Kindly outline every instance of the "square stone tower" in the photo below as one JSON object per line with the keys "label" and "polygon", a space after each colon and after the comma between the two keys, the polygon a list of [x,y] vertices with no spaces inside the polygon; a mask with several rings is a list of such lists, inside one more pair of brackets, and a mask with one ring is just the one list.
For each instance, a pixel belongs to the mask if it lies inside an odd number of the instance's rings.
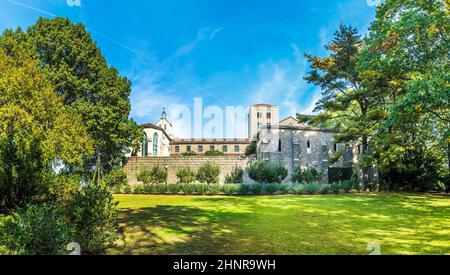
{"label": "square stone tower", "polygon": [[250,107],[249,115],[248,120],[248,137],[253,141],[257,140],[258,134],[260,130],[267,127],[269,128],[277,125],[279,121],[279,110],[278,106],[274,105],[266,104],[257,104]]}

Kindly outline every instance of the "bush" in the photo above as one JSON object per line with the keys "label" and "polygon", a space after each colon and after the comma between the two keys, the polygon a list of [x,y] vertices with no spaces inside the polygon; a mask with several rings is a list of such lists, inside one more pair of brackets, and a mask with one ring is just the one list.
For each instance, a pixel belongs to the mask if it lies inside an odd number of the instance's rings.
{"label": "bush", "polygon": [[259,195],[263,193],[263,185],[261,184],[252,184],[251,187],[251,193],[254,195]]}
{"label": "bush", "polygon": [[195,182],[196,178],[196,176],[195,171],[194,171],[189,168],[184,168],[179,170],[178,170],[176,175],[180,184],[189,184]]}
{"label": "bush", "polygon": [[148,193],[144,185],[136,185],[133,190],[133,193],[136,194],[150,194],[152,193]]}
{"label": "bush", "polygon": [[293,185],[289,184],[282,184],[280,187],[280,191],[284,194],[288,194],[292,192],[293,192]]}
{"label": "bush", "polygon": [[211,195],[217,195],[221,193],[222,189],[221,185],[217,184],[213,184],[209,185],[209,192],[207,192]]}
{"label": "bush", "polygon": [[250,184],[242,184],[239,189],[239,194],[242,195],[247,195],[252,194],[252,185]]}
{"label": "bush", "polygon": [[334,193],[338,194],[340,191],[341,187],[339,183],[334,183],[330,185],[330,190]]}
{"label": "bush", "polygon": [[109,187],[121,186],[124,185],[128,184],[127,176],[125,172],[121,168],[118,168],[114,169],[102,179],[103,184],[104,184]]}
{"label": "bush", "polygon": [[224,154],[223,152],[215,150],[211,151],[207,151],[205,154],[205,156],[223,156]]}
{"label": "bush", "polygon": [[328,173],[329,173],[328,178],[329,176],[329,182],[342,182],[352,180],[353,174],[354,176],[353,170],[354,169],[350,167],[348,168],[329,168]]}
{"label": "bush", "polygon": [[73,241],[73,228],[66,222],[64,213],[59,205],[42,205],[29,205],[27,210],[17,210],[13,212],[11,216],[0,221],[0,241],[4,246],[3,250],[10,254],[29,255],[67,255],[68,253],[66,249],[67,245]]}
{"label": "bush", "polygon": [[329,194],[331,192],[331,188],[329,184],[318,184],[318,192],[321,194]]}
{"label": "bush", "polygon": [[180,184],[170,184],[167,186],[167,190],[169,194],[174,195],[178,194],[182,191],[181,186]]}
{"label": "bush", "polygon": [[291,182],[296,183],[304,184],[307,183],[316,182],[320,182],[322,179],[322,175],[317,169],[313,167],[308,167],[310,168],[303,169],[299,168],[295,170],[293,174],[291,176]]}
{"label": "bush", "polygon": [[194,194],[196,189],[194,185],[192,184],[184,184],[186,185],[182,185],[181,188],[182,192],[186,195],[190,195]]}
{"label": "bush", "polygon": [[219,183],[220,168],[217,166],[211,163],[206,163],[204,166],[200,167],[197,173],[197,180],[202,183],[212,184],[215,183]]}
{"label": "bush", "polygon": [[252,141],[252,143],[246,148],[245,155],[247,156],[256,155],[257,151],[257,143],[256,141]]}
{"label": "bush", "polygon": [[107,248],[113,246],[118,237],[117,230],[118,228],[116,220],[117,216],[116,211],[116,207],[118,203],[114,201],[112,194],[104,187],[99,186],[97,187],[90,187],[84,188],[75,193],[73,199],[68,206],[66,216],[70,222],[74,227],[74,241],[80,244],[83,254],[99,254],[104,253]]}
{"label": "bush", "polygon": [[316,194],[318,192],[319,188],[318,189],[318,184],[314,184],[310,183],[312,184],[305,184],[303,190],[304,193],[307,194],[311,194],[309,195]]}
{"label": "bush", "polygon": [[353,186],[353,182],[351,181],[345,181],[341,184],[341,188],[345,191],[344,192],[348,193],[352,190]]}
{"label": "bush", "polygon": [[196,184],[192,185],[194,186],[195,193],[199,195],[204,195],[208,194],[209,190],[208,184]]}
{"label": "bush", "polygon": [[77,175],[70,175],[62,174],[55,177],[50,183],[47,196],[50,201],[58,201],[63,202],[68,200],[72,197],[75,192],[81,188],[81,178]]}
{"label": "bush", "polygon": [[264,193],[269,194],[274,194],[280,191],[281,187],[281,185],[277,184],[268,184],[264,186]]}
{"label": "bush", "polygon": [[280,163],[273,163],[267,162],[262,159],[258,159],[250,163],[249,167],[247,168],[250,178],[259,183],[280,183],[287,177],[288,173],[287,169]]}
{"label": "bush", "polygon": [[232,195],[240,193],[239,192],[240,185],[236,184],[225,184],[222,188],[224,194],[228,195]]}
{"label": "bush", "polygon": [[168,173],[165,169],[160,166],[156,166],[149,170],[145,170],[140,172],[137,177],[137,180],[145,184],[158,184],[167,183]]}
{"label": "bush", "polygon": [[302,194],[304,190],[304,185],[298,184],[294,184],[292,188],[294,194]]}
{"label": "bush", "polygon": [[121,190],[122,193],[125,194],[129,194],[133,193],[133,189],[131,185],[125,185]]}
{"label": "bush", "polygon": [[193,151],[189,151],[191,152],[187,152],[183,153],[183,156],[197,156],[197,153]]}
{"label": "bush", "polygon": [[232,172],[228,175],[226,176],[225,181],[226,184],[240,184],[244,182],[244,177],[243,179],[244,171],[242,168],[236,167],[235,167]]}

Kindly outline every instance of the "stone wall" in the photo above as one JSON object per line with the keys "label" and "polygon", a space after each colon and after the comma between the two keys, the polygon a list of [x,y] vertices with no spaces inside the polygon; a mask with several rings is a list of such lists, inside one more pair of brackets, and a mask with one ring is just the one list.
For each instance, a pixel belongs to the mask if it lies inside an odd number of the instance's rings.
{"label": "stone wall", "polygon": [[[168,183],[175,183],[178,181],[176,175],[177,171],[182,168],[190,168],[196,171],[202,166],[208,162],[215,164],[221,168],[220,181],[222,183],[224,182],[225,178],[235,167],[239,167],[245,169],[250,159],[240,156],[222,156],[218,157],[196,156],[187,156],[183,157],[179,156],[172,156],[170,157],[135,157],[129,158],[123,168],[128,177],[130,184],[134,185],[138,183],[136,178],[139,173],[144,170],[148,170],[158,165],[163,168],[167,168],[168,174]],[[247,182],[252,182],[245,173],[244,180]]]}

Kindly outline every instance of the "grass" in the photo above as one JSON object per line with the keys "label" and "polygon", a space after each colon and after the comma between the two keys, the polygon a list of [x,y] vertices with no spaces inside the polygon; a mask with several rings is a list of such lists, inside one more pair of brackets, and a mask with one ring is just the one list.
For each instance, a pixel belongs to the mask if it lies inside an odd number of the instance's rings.
{"label": "grass", "polygon": [[350,194],[345,195],[288,196],[233,197],[173,196],[118,195],[120,223],[123,233],[117,247],[111,250],[110,254],[181,254],[185,255],[214,254],[256,254],[260,255],[271,254],[315,254],[370,254],[367,250],[368,243],[380,243],[382,254],[450,254],[450,196],[379,194],[368,194],[360,195]]}

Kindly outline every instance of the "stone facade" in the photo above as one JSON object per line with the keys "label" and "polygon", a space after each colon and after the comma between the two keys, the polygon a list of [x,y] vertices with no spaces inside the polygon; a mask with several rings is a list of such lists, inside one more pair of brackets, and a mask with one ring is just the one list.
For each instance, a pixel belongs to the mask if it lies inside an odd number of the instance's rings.
{"label": "stone facade", "polygon": [[250,144],[250,139],[176,139],[171,142],[171,151],[173,156],[182,155],[191,152],[201,155],[209,151],[219,151],[227,155],[239,155],[244,156],[246,149]]}
{"label": "stone facade", "polygon": [[249,134],[248,135],[249,139],[253,140],[257,140],[257,135],[262,128],[265,127],[275,125],[279,122],[279,113],[278,106],[266,104],[257,104],[250,107],[248,118],[248,130]]}
{"label": "stone facade", "polygon": [[[149,170],[156,166],[159,166],[168,170],[168,183],[176,183],[178,179],[177,179],[176,174],[179,169],[186,168],[190,168],[195,171],[206,163],[213,163],[221,168],[220,178],[220,182],[223,183],[227,175],[232,172],[235,167],[246,168],[250,160],[251,159],[239,156],[223,156],[217,157],[195,156],[173,156],[169,157],[132,157],[128,159],[123,168],[128,177],[129,183],[133,185],[137,184],[138,182],[136,178],[140,171]],[[243,175],[246,182],[251,182],[247,175]]]}

